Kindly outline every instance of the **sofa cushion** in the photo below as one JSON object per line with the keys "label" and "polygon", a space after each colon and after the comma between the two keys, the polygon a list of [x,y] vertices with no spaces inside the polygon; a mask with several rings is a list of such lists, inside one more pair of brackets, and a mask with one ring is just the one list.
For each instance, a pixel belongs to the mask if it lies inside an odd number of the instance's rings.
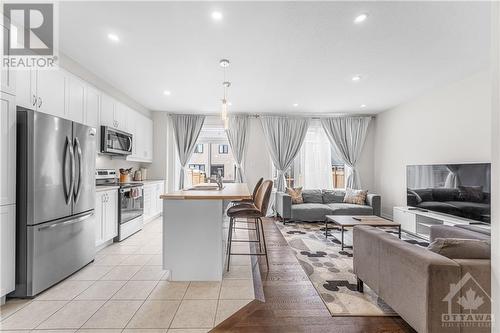
{"label": "sofa cushion", "polygon": [[292,204],[301,204],[303,203],[302,192],[302,187],[294,188],[288,188],[287,186],[286,191],[286,192],[289,196],[290,194]]}
{"label": "sofa cushion", "polygon": [[436,201],[440,202],[453,201],[458,199],[459,195],[459,190],[454,188],[433,188],[432,191],[433,200]]}
{"label": "sofa cushion", "polygon": [[437,253],[451,259],[490,259],[491,251],[491,245],[489,241],[484,240],[453,238],[436,238],[428,247],[428,249],[433,252]]}
{"label": "sofa cushion", "polygon": [[321,190],[303,190],[302,193],[302,195],[304,203],[315,203],[322,204],[323,202],[322,194]]}
{"label": "sofa cushion", "polygon": [[327,205],[331,210],[332,211],[331,215],[373,215],[373,209],[371,206],[365,205],[361,205],[345,203],[332,203]]}
{"label": "sofa cushion", "polygon": [[324,204],[335,203],[342,203],[344,199],[345,195],[345,191],[335,190],[323,190],[322,192],[323,202]]}
{"label": "sofa cushion", "polygon": [[424,202],[427,201],[433,201],[433,194],[432,189],[416,189],[412,190],[422,199],[420,200]]}
{"label": "sofa cushion", "polygon": [[365,205],[368,192],[369,191],[361,190],[347,189],[346,192],[343,203],[362,205]]}
{"label": "sofa cushion", "polygon": [[292,220],[309,221],[309,222],[318,221],[324,221],[326,215],[331,215],[332,209],[327,205],[315,203],[302,203],[304,204],[292,205]]}

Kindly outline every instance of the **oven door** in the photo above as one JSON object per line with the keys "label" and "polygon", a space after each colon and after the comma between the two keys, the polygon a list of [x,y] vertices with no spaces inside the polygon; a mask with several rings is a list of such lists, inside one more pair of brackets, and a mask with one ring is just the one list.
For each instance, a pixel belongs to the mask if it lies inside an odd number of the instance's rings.
{"label": "oven door", "polygon": [[120,211],[119,223],[123,224],[134,219],[143,215],[144,205],[143,186],[133,186],[135,187],[120,188]]}
{"label": "oven door", "polygon": [[102,153],[118,155],[128,155],[132,153],[132,144],[133,136],[132,134],[117,130],[106,126],[101,126],[101,151]]}

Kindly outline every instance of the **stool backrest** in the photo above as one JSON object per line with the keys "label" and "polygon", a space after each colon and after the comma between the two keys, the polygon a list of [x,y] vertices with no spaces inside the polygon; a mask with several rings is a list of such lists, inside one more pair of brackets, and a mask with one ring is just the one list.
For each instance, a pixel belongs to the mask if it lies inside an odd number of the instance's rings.
{"label": "stool backrest", "polygon": [[256,196],[259,189],[262,184],[264,179],[261,177],[256,184],[254,188],[252,196],[252,199],[255,203]]}
{"label": "stool backrest", "polygon": [[270,180],[265,180],[259,188],[256,195],[255,201],[255,205],[260,212],[261,212],[262,216],[265,216],[268,208],[269,203],[272,190],[273,182]]}

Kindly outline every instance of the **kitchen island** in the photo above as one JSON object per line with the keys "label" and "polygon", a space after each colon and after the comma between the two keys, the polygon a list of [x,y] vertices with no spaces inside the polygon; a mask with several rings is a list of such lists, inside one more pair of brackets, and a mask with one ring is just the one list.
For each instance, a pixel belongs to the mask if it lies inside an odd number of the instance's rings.
{"label": "kitchen island", "polygon": [[222,281],[226,251],[227,221],[225,211],[228,204],[232,200],[251,198],[247,184],[224,184],[224,189],[193,189],[181,190],[159,196],[163,201],[163,268],[171,273],[168,278],[172,281]]}

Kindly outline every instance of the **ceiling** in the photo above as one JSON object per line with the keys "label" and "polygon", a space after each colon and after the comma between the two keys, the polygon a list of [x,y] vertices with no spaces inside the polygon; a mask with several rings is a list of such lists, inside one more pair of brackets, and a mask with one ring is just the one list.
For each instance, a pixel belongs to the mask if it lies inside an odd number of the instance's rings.
{"label": "ceiling", "polygon": [[[437,87],[462,78],[487,67],[489,61],[490,23],[489,2],[171,2],[68,2],[60,2],[60,47],[61,51],[150,110],[157,111],[204,113],[219,113],[222,94],[223,71],[219,65],[220,58],[229,58],[228,79],[233,83],[229,91],[230,112],[319,114],[336,112],[349,113],[375,113],[388,109]],[[355,25],[352,20],[361,13],[369,13],[367,20]],[[222,13],[223,19],[215,22],[211,16],[213,10]],[[110,32],[119,38],[118,42],[108,39]],[[361,75],[361,80],[354,82],[350,79],[355,75]],[[164,90],[171,91],[171,96],[163,95]]]}

